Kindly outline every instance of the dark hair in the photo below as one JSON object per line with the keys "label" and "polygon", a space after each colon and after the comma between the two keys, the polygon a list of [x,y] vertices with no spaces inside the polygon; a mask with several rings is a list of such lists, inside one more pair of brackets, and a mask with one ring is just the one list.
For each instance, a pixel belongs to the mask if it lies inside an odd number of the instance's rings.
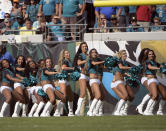
{"label": "dark hair", "polygon": [[86,45],[88,44],[86,42],[82,42],[79,47],[77,53],[75,55],[73,62],[73,66],[77,66],[78,57],[80,54],[81,52],[82,54],[82,49],[81,49],[83,44],[87,44]]}
{"label": "dark hair", "polygon": [[39,69],[40,67],[40,65],[43,60],[45,64],[45,60],[44,59],[40,59],[37,64]]}
{"label": "dark hair", "polygon": [[154,56],[153,62],[154,61],[156,60],[156,56],[153,50],[148,50],[147,54],[145,58],[146,61],[148,58],[148,56],[149,52],[153,52]]}
{"label": "dark hair", "polygon": [[4,68],[2,64],[2,61],[7,61],[9,64],[9,68],[8,69],[13,72],[14,72],[14,69],[11,67],[10,62],[9,60],[5,59],[4,58],[1,62],[1,67],[3,71]]}
{"label": "dark hair", "polygon": [[89,58],[91,58],[91,54],[93,50],[94,52],[94,49],[97,53],[98,54],[97,50],[94,48],[90,50],[89,54]]}
{"label": "dark hair", "polygon": [[21,66],[23,69],[26,65],[25,58],[23,55],[19,55],[19,56],[18,55],[15,61],[15,66],[17,63],[17,61],[19,57],[24,57],[23,58],[23,62]]}
{"label": "dark hair", "polygon": [[138,58],[139,63],[142,64],[145,60],[146,55],[145,54],[144,55],[145,51],[149,51],[151,49],[147,48],[143,48],[140,53],[139,57]]}
{"label": "dark hair", "polygon": [[40,59],[38,62],[38,64],[41,64],[42,61],[46,61],[44,59]]}
{"label": "dark hair", "polygon": [[[32,60],[33,61],[30,61],[26,64],[25,69],[25,76],[28,77],[29,77],[29,73],[32,73],[35,69],[36,73],[35,76],[37,74],[37,70],[38,70],[36,62]],[[30,62],[33,62],[35,64],[35,68],[34,69],[30,67]]]}
{"label": "dark hair", "polygon": [[32,22],[28,17],[27,19],[26,17],[25,22],[28,21],[32,23]]}
{"label": "dark hair", "polygon": [[0,57],[6,53],[6,46],[4,45],[0,45],[1,50],[0,55]]}

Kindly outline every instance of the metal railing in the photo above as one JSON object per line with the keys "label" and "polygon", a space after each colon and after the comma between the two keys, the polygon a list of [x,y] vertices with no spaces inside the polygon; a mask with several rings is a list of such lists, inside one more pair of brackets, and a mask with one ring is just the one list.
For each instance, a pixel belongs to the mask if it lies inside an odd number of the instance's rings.
{"label": "metal railing", "polygon": [[[166,31],[166,25],[160,25],[156,26],[152,25],[153,26],[134,26],[120,27],[118,26],[114,27],[116,26],[112,27],[106,27],[102,28],[104,27],[98,28],[89,28],[90,31],[91,29],[94,33],[96,29],[98,32],[95,33],[103,33],[105,32],[100,32],[100,30],[104,30],[105,29],[109,31],[106,31],[112,33],[108,30],[115,29],[117,29],[119,33],[120,32],[126,32],[126,30],[126,29],[133,28],[133,29],[138,28],[148,28],[149,31],[147,32],[151,32],[151,30],[150,29],[155,27],[159,27],[158,30],[156,28],[156,31],[162,31]],[[125,31],[120,30],[122,29],[125,30]]]}

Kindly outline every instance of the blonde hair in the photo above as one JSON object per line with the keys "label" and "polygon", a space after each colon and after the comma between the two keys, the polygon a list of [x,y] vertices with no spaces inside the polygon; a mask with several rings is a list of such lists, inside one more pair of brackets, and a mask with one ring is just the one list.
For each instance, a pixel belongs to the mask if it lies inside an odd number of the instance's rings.
{"label": "blonde hair", "polygon": [[118,57],[120,59],[122,57],[122,53],[127,51],[125,50],[120,50],[120,51],[114,54],[114,56]]}
{"label": "blonde hair", "polygon": [[69,51],[65,49],[64,49],[60,52],[58,62],[58,72],[61,72],[62,70],[62,65],[63,61],[65,58],[64,57],[65,51]]}

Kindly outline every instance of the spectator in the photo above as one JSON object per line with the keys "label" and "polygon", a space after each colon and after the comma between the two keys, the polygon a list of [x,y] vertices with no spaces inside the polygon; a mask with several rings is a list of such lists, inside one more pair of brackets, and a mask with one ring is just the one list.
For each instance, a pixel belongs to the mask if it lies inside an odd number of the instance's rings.
{"label": "spectator", "polygon": [[64,41],[65,40],[64,37],[64,26],[58,26],[55,24],[61,24],[57,22],[59,21],[59,19],[59,18],[56,14],[52,16],[52,22],[51,22],[47,25],[51,25],[47,27],[50,29],[52,36],[52,40],[55,41]]}
{"label": "spectator", "polygon": [[11,13],[10,12],[11,18],[14,22],[15,21],[17,16],[20,15],[21,15],[21,8],[19,6],[19,0],[13,0],[13,7]]}
{"label": "spectator", "polygon": [[104,14],[100,14],[99,20],[98,21],[94,26],[94,28],[98,28],[100,29],[95,29],[94,32],[97,33],[104,33],[108,32],[108,29],[105,28],[110,27],[110,22],[108,21],[107,20],[105,15]]}
{"label": "spectator", "polygon": [[58,9],[59,5],[58,6],[59,2],[58,0],[41,0],[39,4],[39,12],[43,12],[44,15],[47,22],[50,22],[51,20],[51,16],[54,14],[58,15],[58,13],[59,7]]}
{"label": "spectator", "polygon": [[144,30],[144,28],[138,26],[141,26],[137,24],[137,22],[136,17],[132,17],[131,20],[131,26],[130,24],[127,30],[127,32],[143,32]]}
{"label": "spectator", "polygon": [[[119,27],[119,24],[116,16],[114,15],[112,15],[111,18],[111,27]],[[116,28],[112,28],[114,29],[110,29],[110,32],[120,32],[120,29]]]}
{"label": "spectator", "polygon": [[23,5],[21,9],[21,13],[23,18],[23,20],[25,20],[27,16],[26,15],[27,6],[25,5]]}
{"label": "spectator", "polygon": [[44,16],[42,12],[39,12],[37,15],[37,21],[36,21],[33,23],[33,27],[37,29],[38,28],[39,28],[41,23],[44,22],[46,22],[47,25],[47,23]]}
{"label": "spectator", "polygon": [[91,28],[93,28],[95,23],[95,9],[93,5],[93,0],[86,0],[86,6],[85,10],[86,14],[84,15],[86,15],[87,27],[87,32],[91,32],[93,31],[88,29]]}
{"label": "spectator", "polygon": [[[123,7],[117,7],[116,10],[116,17],[118,18],[119,26],[122,27],[126,27],[126,15],[125,8]],[[125,29],[121,29],[122,33],[123,32],[127,31]]]}
{"label": "spectator", "polygon": [[50,41],[51,40],[51,36],[49,34],[49,30],[47,26],[46,27],[47,23],[45,20],[45,16],[44,18],[43,12],[42,14],[41,12],[37,14],[37,22],[36,20],[33,24],[33,27],[37,29],[36,35],[37,34],[43,34],[43,38],[47,41]]}
{"label": "spectator", "polygon": [[129,23],[131,23],[131,19],[132,17],[136,17],[136,14],[137,6],[129,6]]}
{"label": "spectator", "polygon": [[163,8],[161,13],[162,13],[161,17],[162,16],[161,18],[160,16],[161,22],[162,25],[166,25],[166,4]]}
{"label": "spectator", "polygon": [[9,35],[12,34],[17,34],[17,32],[13,30],[17,30],[16,29],[12,27],[11,19],[8,18],[4,20],[5,26],[1,31],[1,34]]}
{"label": "spectator", "polygon": [[155,17],[153,20],[153,24],[154,23],[152,27],[150,28],[151,32],[156,32],[165,30],[163,29],[165,28],[159,25],[161,25],[160,18],[159,17]]}
{"label": "spectator", "polygon": [[159,16],[158,15],[158,14],[156,10],[156,6],[154,5],[152,6],[151,7],[151,23],[155,22],[154,21],[154,18]]}
{"label": "spectator", "polygon": [[[73,1],[69,0],[61,0],[60,3],[60,5],[59,10],[60,10],[59,14],[60,18],[62,15],[62,23],[65,24],[76,24],[77,20],[77,17],[79,17],[83,15],[85,7],[84,1],[82,0],[77,0]],[[71,26],[71,36],[74,41],[75,39],[75,34],[76,30],[75,28],[74,30],[75,26]]]}
{"label": "spectator", "polygon": [[23,16],[17,16],[17,20],[13,23],[12,27],[16,28],[14,29],[19,29],[24,26],[24,21],[22,17]]}
{"label": "spectator", "polygon": [[32,35],[36,34],[36,31],[35,30],[37,29],[32,27],[32,23],[30,19],[27,18],[25,21],[25,26],[21,28],[20,29],[20,35]]}
{"label": "spectator", "polygon": [[148,32],[150,24],[151,18],[150,20],[151,16],[151,13],[150,6],[139,6],[137,9],[137,20],[138,22],[137,23],[141,26],[145,26],[144,29],[147,33]]}
{"label": "spectator", "polygon": [[0,64],[2,60],[6,59],[13,65],[15,61],[15,60],[6,49],[5,45],[0,45]]}
{"label": "spectator", "polygon": [[[0,29],[4,28],[5,26],[4,20],[0,23]],[[5,13],[4,15],[4,19],[8,18],[10,18],[10,14],[9,13]]]}
{"label": "spectator", "polygon": [[114,7],[96,7],[95,10],[95,14],[97,19],[99,19],[100,15],[100,14],[104,14],[105,15],[107,20],[110,21],[110,15],[111,17],[113,13],[114,16],[116,13],[116,8]]}
{"label": "spectator", "polygon": [[29,19],[33,22],[36,21],[36,17],[38,12],[39,6],[40,5],[36,4],[34,0],[30,0],[30,4],[31,5],[27,6],[26,14],[26,18],[31,18]]}

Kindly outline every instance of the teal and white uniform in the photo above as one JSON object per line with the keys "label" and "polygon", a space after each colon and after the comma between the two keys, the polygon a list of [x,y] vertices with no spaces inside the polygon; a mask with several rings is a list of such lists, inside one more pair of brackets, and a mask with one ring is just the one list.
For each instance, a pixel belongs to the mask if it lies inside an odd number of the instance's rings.
{"label": "teal and white uniform", "polygon": [[[16,68],[18,67],[19,68],[23,68],[21,66],[16,64],[15,67],[15,70],[16,74],[21,75],[19,76],[25,77],[25,71],[18,71]],[[15,82],[14,85],[14,89],[16,89],[18,87],[22,87],[23,90],[25,87],[24,85],[18,82]]]}
{"label": "teal and white uniform", "polygon": [[[81,53],[80,53],[78,57],[78,61],[79,60],[83,61],[87,59],[87,56],[85,54]],[[79,80],[82,79],[86,79],[84,80],[89,81],[89,77],[86,75],[82,73],[79,75],[81,75],[79,79]],[[79,67],[82,72],[83,67],[84,69],[85,64],[83,64],[79,66]]]}
{"label": "teal and white uniform", "polygon": [[[13,83],[13,81],[9,80],[6,76],[8,73],[11,77],[15,77],[15,74],[13,72],[6,68],[5,67],[2,71],[2,82],[8,83],[8,84],[12,85]],[[10,89],[8,90],[12,91],[12,88],[7,86],[1,86],[0,89],[1,94],[2,93],[4,89]]]}
{"label": "teal and white uniform", "polygon": [[[54,75],[49,75],[45,74],[46,69],[47,70],[51,72],[56,72],[56,70],[52,68],[45,68],[42,70],[41,77],[41,81],[45,80],[46,81],[53,81]],[[52,84],[45,84],[43,87],[44,92],[46,93],[46,91],[49,87],[50,88],[54,91],[55,89]]]}
{"label": "teal and white uniform", "polygon": [[40,88],[41,90],[42,88],[42,86],[37,86],[38,83],[40,83],[40,79],[38,77],[38,72],[34,74],[33,75],[30,71],[29,75],[29,79],[33,80],[35,82],[31,82],[33,83],[29,86],[31,86],[30,90],[30,94],[33,95],[35,90],[36,94]]}
{"label": "teal and white uniform", "polygon": [[[127,71],[125,70],[120,69],[118,64],[122,64],[124,66],[129,66],[129,64],[127,62],[120,59],[119,58],[119,62],[118,62],[116,67],[113,68],[113,75],[117,75],[115,74],[118,72],[122,74],[123,74]],[[117,81],[112,81],[111,84],[111,88],[115,88],[120,84],[126,85],[126,82],[123,80],[115,80]]]}
{"label": "teal and white uniform", "polygon": [[[88,72],[89,74],[93,74],[102,75],[101,72],[101,70],[100,65],[93,65],[92,62],[95,61],[96,62],[101,61],[101,60],[97,58],[95,59],[89,59],[88,64]],[[90,79],[89,84],[91,87],[93,83],[97,83],[99,86],[101,83],[102,82],[98,79]]]}
{"label": "teal and white uniform", "polygon": [[[62,63],[62,65],[66,65],[68,67],[72,67],[72,62],[68,60],[64,59]],[[67,80],[66,80],[59,80],[58,83],[64,83],[67,87],[69,84]],[[67,73],[67,74],[71,72],[73,70],[62,70],[63,73]]]}
{"label": "teal and white uniform", "polygon": [[158,86],[159,82],[156,77],[157,70],[152,70],[148,68],[149,63],[150,65],[156,67],[160,67],[160,64],[154,61],[150,60],[146,60],[145,69],[145,75],[152,75],[155,77],[153,78],[148,78],[148,83],[147,81],[148,86],[153,82],[157,84]]}

